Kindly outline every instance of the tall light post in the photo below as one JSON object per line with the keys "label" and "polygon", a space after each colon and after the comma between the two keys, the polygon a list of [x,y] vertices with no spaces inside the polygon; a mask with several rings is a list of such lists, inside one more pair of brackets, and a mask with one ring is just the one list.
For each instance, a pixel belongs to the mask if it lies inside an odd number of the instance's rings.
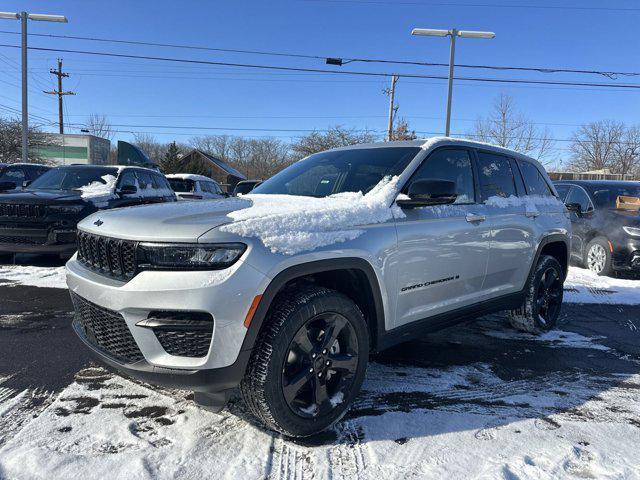
{"label": "tall light post", "polygon": [[431,36],[442,37],[449,36],[451,40],[450,45],[449,75],[448,82],[448,93],[446,115],[446,120],[445,135],[450,136],[450,128],[452,96],[454,68],[455,46],[457,37],[468,38],[472,38],[491,39],[495,37],[495,33],[491,32],[461,30],[453,29],[448,30],[432,29],[414,28],[411,33],[412,35],[423,36]]}
{"label": "tall light post", "polygon": [[21,20],[21,45],[22,67],[22,161],[26,163],[28,160],[28,100],[27,81],[28,77],[27,64],[27,20],[67,23],[66,17],[58,15],[38,14],[33,14],[25,12],[16,13],[12,12],[0,12],[0,19]]}

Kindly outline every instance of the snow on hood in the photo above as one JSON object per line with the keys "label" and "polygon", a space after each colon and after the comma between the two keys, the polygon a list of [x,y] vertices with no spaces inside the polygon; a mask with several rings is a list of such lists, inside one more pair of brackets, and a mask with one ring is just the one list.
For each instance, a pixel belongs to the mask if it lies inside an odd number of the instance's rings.
{"label": "snow on hood", "polygon": [[105,184],[99,181],[95,181],[87,185],[80,188],[82,199],[91,201],[93,203],[97,206],[104,204],[109,200],[115,197],[115,187],[117,179],[115,175],[105,175],[101,177]]}
{"label": "snow on hood", "polygon": [[320,198],[285,195],[246,194],[242,199],[251,201],[251,207],[226,214],[234,222],[220,227],[221,231],[237,234],[244,237],[255,237],[274,253],[291,255],[354,239],[365,232],[357,226],[382,223],[394,217],[404,217],[402,210],[395,205],[389,207],[396,198],[398,177],[386,177],[368,193],[356,192],[346,192]]}

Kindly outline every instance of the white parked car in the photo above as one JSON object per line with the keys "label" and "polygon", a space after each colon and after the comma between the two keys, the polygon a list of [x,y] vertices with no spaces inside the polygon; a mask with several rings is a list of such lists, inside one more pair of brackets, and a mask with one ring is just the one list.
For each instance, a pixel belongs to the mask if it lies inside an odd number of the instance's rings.
{"label": "white parked car", "polygon": [[172,188],[180,200],[190,200],[213,199],[225,198],[226,196],[217,182],[206,176],[193,174],[170,174],[166,176]]}

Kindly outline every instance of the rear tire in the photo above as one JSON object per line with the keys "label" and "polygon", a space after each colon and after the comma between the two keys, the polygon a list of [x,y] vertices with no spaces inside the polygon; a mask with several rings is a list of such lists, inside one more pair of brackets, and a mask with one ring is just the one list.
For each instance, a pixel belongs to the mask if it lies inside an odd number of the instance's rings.
{"label": "rear tire", "polygon": [[339,292],[309,284],[285,290],[276,298],[257,341],[244,377],[240,385],[240,393],[250,412],[267,427],[290,437],[306,437],[320,432],[332,426],[344,415],[359,391],[366,371],[369,349],[369,338],[367,326],[361,311],[353,301]]}
{"label": "rear tire", "polygon": [[509,319],[512,326],[518,330],[529,333],[538,334],[551,330],[555,327],[559,315],[563,297],[564,272],[557,259],[548,255],[541,255],[527,283],[527,293],[522,306],[509,312]]}
{"label": "rear tire", "polygon": [[585,266],[591,271],[601,276],[610,276],[613,274],[612,261],[612,257],[609,242],[605,237],[597,237],[590,241],[586,248],[585,255]]}

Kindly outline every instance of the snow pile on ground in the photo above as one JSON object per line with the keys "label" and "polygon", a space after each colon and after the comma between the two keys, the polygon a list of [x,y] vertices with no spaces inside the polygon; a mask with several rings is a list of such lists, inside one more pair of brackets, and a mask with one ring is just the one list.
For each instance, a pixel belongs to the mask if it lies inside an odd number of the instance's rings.
{"label": "snow pile on ground", "polygon": [[567,277],[564,284],[564,302],[571,303],[598,303],[621,304],[640,304],[640,280],[626,279],[599,276],[587,269],[575,267],[570,267]]}
{"label": "snow pile on ground", "polygon": [[228,215],[234,222],[219,229],[245,237],[256,237],[274,253],[293,254],[355,239],[365,232],[357,226],[386,222],[394,216],[399,217],[405,216],[397,205],[390,208],[396,196],[398,177],[387,177],[366,194],[359,192],[345,192],[321,198],[280,195],[247,194],[242,199],[251,201],[252,205],[248,208],[232,212]]}
{"label": "snow pile on ground", "polygon": [[81,187],[81,197],[86,200],[89,200],[97,206],[102,204],[115,197],[115,187],[117,179],[115,175],[105,175],[101,177],[104,182],[96,181],[93,182],[88,185]]}
{"label": "snow pile on ground", "polygon": [[0,284],[7,282],[11,284],[50,288],[66,288],[65,271],[64,266],[56,267],[24,266],[25,265],[0,265]]}

